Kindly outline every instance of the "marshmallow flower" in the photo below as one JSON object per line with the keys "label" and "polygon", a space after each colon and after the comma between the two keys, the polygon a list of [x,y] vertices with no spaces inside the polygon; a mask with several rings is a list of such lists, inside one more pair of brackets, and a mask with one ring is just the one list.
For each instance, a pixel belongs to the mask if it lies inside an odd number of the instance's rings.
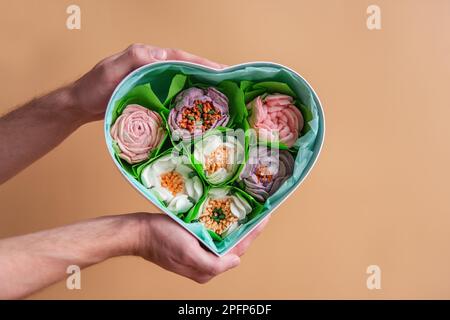
{"label": "marshmallow flower", "polygon": [[226,187],[222,188],[214,188],[210,189],[206,197],[200,206],[197,215],[198,221],[204,225],[208,229],[223,237],[228,235],[237,228],[240,223],[252,210],[251,204],[238,193],[234,192],[230,187]]}
{"label": "marshmallow flower", "polygon": [[299,136],[304,124],[304,119],[299,109],[294,105],[294,101],[292,97],[284,94],[271,94],[257,97],[247,105],[247,109],[251,112],[248,119],[250,126],[256,130],[259,138],[263,141],[278,141],[285,144],[289,147],[292,147]]}
{"label": "marshmallow flower", "polygon": [[132,104],[127,106],[116,120],[111,129],[111,136],[120,151],[117,155],[130,164],[138,163],[149,158],[150,152],[158,147],[161,143],[165,136],[165,131],[163,127],[163,120],[159,114],[142,106],[136,104]]}
{"label": "marshmallow flower", "polygon": [[275,193],[288,178],[293,174],[294,164],[294,157],[286,150],[271,149],[265,146],[258,146],[250,149],[249,158],[244,168],[240,174],[240,179],[244,185],[244,190],[251,195],[257,200],[261,202],[266,201],[268,197]]}
{"label": "marshmallow flower", "polygon": [[173,134],[181,136],[183,139],[187,139],[200,136],[207,131],[220,126],[225,126],[229,120],[228,98],[218,90],[212,87],[204,89],[193,87],[183,91],[176,96],[174,106],[170,111],[168,121],[170,130]]}
{"label": "marshmallow flower", "polygon": [[203,185],[197,174],[188,163],[187,157],[176,157],[171,154],[168,154],[154,161],[144,168],[141,174],[141,180],[145,187],[149,188],[152,193],[161,201],[166,205],[169,210],[175,213],[184,213],[191,209],[203,194]]}
{"label": "marshmallow flower", "polygon": [[234,135],[212,134],[196,142],[194,148],[194,161],[202,165],[204,172],[206,181],[212,185],[219,185],[228,181],[235,175],[244,159],[244,149],[242,145]]}

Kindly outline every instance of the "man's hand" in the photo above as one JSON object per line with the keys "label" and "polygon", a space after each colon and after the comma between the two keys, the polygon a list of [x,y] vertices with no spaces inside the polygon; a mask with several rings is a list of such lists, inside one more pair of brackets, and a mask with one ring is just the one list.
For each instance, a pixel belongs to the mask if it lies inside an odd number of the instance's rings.
{"label": "man's hand", "polygon": [[74,83],[73,92],[76,106],[81,111],[84,121],[98,120],[103,118],[107,103],[114,89],[123,78],[133,70],[150,63],[171,60],[187,61],[219,69],[224,67],[224,65],[216,63],[181,50],[155,47],[142,44],[133,44],[124,51],[107,58],[98,63],[93,69]]}
{"label": "man's hand", "polygon": [[21,236],[0,240],[0,299],[22,298],[30,294],[66,277],[67,266],[74,265],[84,268],[101,262],[112,257],[130,255],[140,256],[168,270],[189,278],[200,283],[205,283],[214,277],[239,264],[239,258],[246,250],[250,244],[262,230],[267,221],[264,222],[244,239],[232,252],[223,257],[219,258],[203,248],[195,238],[166,215],[142,213],[101,217],[58,228]]}
{"label": "man's hand", "polygon": [[54,148],[80,126],[87,122],[102,119],[109,99],[115,87],[130,72],[143,65],[158,61],[173,60],[188,61],[215,68],[222,68],[222,65],[180,50],[159,48],[141,44],[135,44],[123,51],[101,61],[90,71],[75,82],[40,98],[35,99],[0,118],[0,185]]}
{"label": "man's hand", "polygon": [[[240,256],[245,252],[250,243],[262,230],[264,223],[250,234],[229,254],[220,259],[203,248],[194,237],[165,215],[132,214],[99,218],[59,228],[22,236],[0,240],[0,298],[14,298],[26,296],[64,277],[67,266],[74,264],[82,268],[115,256],[130,255],[139,255],[169,270],[202,283],[223,272],[238,265]],[[180,60],[193,62],[220,69],[221,65],[179,50],[158,48],[144,45],[133,45],[124,51],[102,61],[75,83],[32,101],[0,118],[0,184],[54,148],[78,127],[84,123],[102,118],[109,98],[117,84],[132,70],[148,63],[167,60]]]}
{"label": "man's hand", "polygon": [[166,215],[144,215],[141,225],[141,230],[137,250],[138,254],[148,260],[157,264],[163,268],[189,278],[199,283],[206,283],[214,277],[226,271],[239,265],[240,261],[240,256],[244,254],[250,244],[261,232],[268,222],[267,218],[228,254],[220,258],[203,248],[198,241],[189,232],[182,228],[175,222]]}

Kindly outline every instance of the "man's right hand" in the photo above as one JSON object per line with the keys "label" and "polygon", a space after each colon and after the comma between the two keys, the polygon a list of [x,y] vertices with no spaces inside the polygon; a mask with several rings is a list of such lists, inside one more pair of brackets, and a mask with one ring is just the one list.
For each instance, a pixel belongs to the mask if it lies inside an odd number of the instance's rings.
{"label": "man's right hand", "polygon": [[137,254],[167,270],[171,271],[193,280],[199,283],[205,283],[220,274],[239,265],[240,261],[240,256],[244,254],[252,242],[262,231],[269,219],[267,218],[229,253],[222,257],[218,257],[202,247],[197,239],[187,231],[166,215],[158,214],[142,214],[141,217],[139,237],[137,249]]}

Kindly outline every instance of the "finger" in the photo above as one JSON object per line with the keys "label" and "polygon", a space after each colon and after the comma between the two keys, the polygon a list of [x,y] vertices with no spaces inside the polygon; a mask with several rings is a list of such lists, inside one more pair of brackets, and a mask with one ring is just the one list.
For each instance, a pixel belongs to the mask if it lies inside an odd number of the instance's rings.
{"label": "finger", "polygon": [[270,218],[270,214],[251,232],[237,245],[229,252],[238,256],[242,256],[247,250],[250,246],[253,241],[260,235],[268,223]]}
{"label": "finger", "polygon": [[166,50],[161,48],[151,46],[143,44],[133,44],[122,52],[111,57],[111,62],[114,63],[114,67],[116,72],[121,75],[125,75],[129,73],[135,69],[147,64],[158,61],[166,60],[167,56]]}
{"label": "finger", "polygon": [[169,268],[164,268],[167,270],[171,272],[173,272],[183,277],[188,278],[198,283],[203,283],[201,284],[208,282],[212,277],[213,276],[200,272],[193,268],[187,267],[183,265],[174,265]]}
{"label": "finger", "polygon": [[220,258],[205,250],[197,242],[196,245],[191,246],[189,253],[182,258],[182,262],[176,263],[166,269],[188,278],[198,283],[204,284],[216,276],[240,264],[240,259],[235,255],[230,255],[223,258]]}
{"label": "finger", "polygon": [[210,276],[214,277],[228,270],[238,266],[240,263],[240,259],[237,255],[233,254],[228,254],[222,257],[218,257],[211,253],[203,249],[199,245],[199,250],[197,250],[193,260],[195,263],[194,269],[195,268],[202,274],[206,276]]}
{"label": "finger", "polygon": [[205,58],[197,56],[191,53],[182,50],[174,49],[166,49],[167,51],[167,59],[170,60],[179,60],[184,61],[191,62],[214,68],[218,69],[222,69],[226,67],[226,65],[211,61]]}

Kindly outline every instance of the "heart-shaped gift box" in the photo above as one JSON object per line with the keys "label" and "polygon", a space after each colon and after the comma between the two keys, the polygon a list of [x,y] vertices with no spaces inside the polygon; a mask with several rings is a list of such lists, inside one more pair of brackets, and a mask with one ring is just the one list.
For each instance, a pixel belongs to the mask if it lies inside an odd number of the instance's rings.
{"label": "heart-shaped gift box", "polygon": [[[106,109],[104,128],[107,146],[113,160],[122,174],[135,189],[192,234],[216,255],[224,255],[258,225],[265,217],[273,212],[304,180],[316,162],[323,144],[325,127],[323,111],[319,98],[307,81],[296,72],[282,65],[268,62],[253,62],[241,64],[218,70],[192,63],[176,61],[165,61],[144,66],[134,71],[121,81],[113,93]],[[168,209],[167,204],[154,194],[140,177],[144,169],[156,160],[161,159],[177,146],[177,142],[173,139],[168,123],[169,110],[174,107],[174,100],[177,94],[189,87],[216,87],[228,98],[230,107],[230,120],[226,127],[237,127],[244,122],[248,125],[249,111],[245,106],[257,96],[276,93],[285,94],[293,97],[304,119],[304,126],[300,136],[290,148],[281,143],[277,144],[277,148],[286,150],[293,155],[294,162],[292,175],[285,179],[279,188],[264,201],[258,201],[242,190],[242,180],[239,184],[239,171],[225,189],[250,205],[252,212],[231,232],[223,237],[218,236],[197,219],[194,209],[199,207],[213,187],[206,181],[203,172],[197,172],[203,186],[203,195],[187,214],[179,214]],[[159,113],[164,123],[165,133],[158,146],[148,153],[149,158],[132,165],[119,156],[120,150],[110,130],[127,105],[137,104]],[[245,138],[246,154],[242,168],[248,160],[249,139]],[[197,171],[202,169],[192,163],[192,168]],[[184,153],[188,148],[178,148]],[[188,158],[192,160],[192,154]]]}

